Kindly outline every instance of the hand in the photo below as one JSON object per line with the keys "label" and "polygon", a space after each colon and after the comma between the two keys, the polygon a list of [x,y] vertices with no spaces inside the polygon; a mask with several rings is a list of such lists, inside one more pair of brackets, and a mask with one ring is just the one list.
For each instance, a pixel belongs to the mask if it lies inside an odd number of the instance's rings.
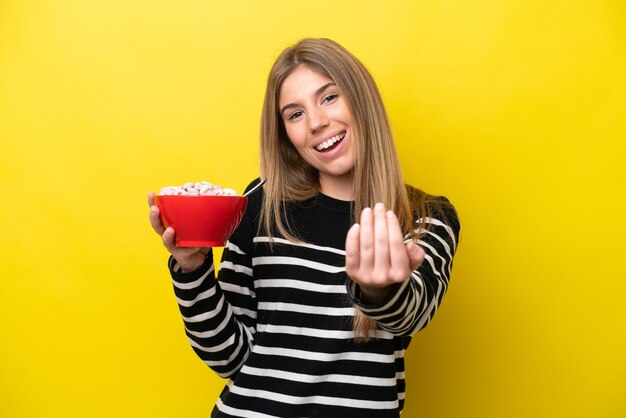
{"label": "hand", "polygon": [[163,244],[168,251],[180,265],[184,272],[189,272],[198,269],[203,263],[210,249],[197,247],[177,247],[175,243],[175,230],[171,227],[165,228],[160,219],[159,213],[159,209],[154,203],[154,192],[148,192],[148,204],[150,208],[150,212],[149,217],[151,225],[155,232],[161,237]]}
{"label": "hand", "polygon": [[422,263],[425,255],[423,249],[412,241],[405,244],[403,235],[396,215],[391,211],[385,211],[383,203],[377,203],[374,209],[366,208],[361,213],[360,224],[353,225],[348,232],[346,239],[346,274],[359,285],[364,302],[375,303],[382,301],[388,295],[391,285],[405,281],[410,277],[411,272],[419,267]]}

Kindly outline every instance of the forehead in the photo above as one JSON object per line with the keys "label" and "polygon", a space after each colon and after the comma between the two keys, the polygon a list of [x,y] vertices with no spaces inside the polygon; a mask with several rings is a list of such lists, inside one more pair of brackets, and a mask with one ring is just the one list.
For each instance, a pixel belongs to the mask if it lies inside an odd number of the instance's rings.
{"label": "forehead", "polygon": [[281,106],[289,102],[301,100],[313,95],[318,89],[326,84],[334,82],[333,80],[305,65],[299,65],[286,77],[281,86],[279,97],[279,102]]}

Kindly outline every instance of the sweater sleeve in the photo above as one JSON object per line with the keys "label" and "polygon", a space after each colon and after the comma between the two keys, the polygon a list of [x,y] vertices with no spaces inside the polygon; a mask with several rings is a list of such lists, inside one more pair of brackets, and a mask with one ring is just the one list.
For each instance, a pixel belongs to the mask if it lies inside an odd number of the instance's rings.
{"label": "sweater sleeve", "polygon": [[[348,286],[348,292],[355,304],[367,315],[376,321],[381,329],[387,330],[394,335],[411,335],[421,330],[430,322],[442,301],[449,284],[453,260],[457,247],[460,230],[460,225],[454,208],[450,205],[450,209],[443,212],[445,216],[417,219],[416,228],[422,232],[421,238],[417,242],[423,249],[425,253],[425,258],[421,266],[411,273],[410,277],[402,283],[395,285],[386,299],[375,305],[364,304],[360,299],[358,285],[349,279]],[[408,242],[411,237],[407,236],[404,241]]]}
{"label": "sweater sleeve", "polygon": [[208,255],[203,265],[194,272],[183,273],[171,256],[168,264],[173,281],[175,294],[185,327],[185,332],[194,351],[205,363],[221,377],[228,378],[236,374],[244,364],[254,343],[257,313],[257,303],[252,274],[251,234],[250,211],[246,211],[241,223],[224,248],[216,281],[212,250]]}
{"label": "sweater sleeve", "polygon": [[252,280],[241,280],[240,274],[246,276],[249,267],[232,260],[228,253],[236,251],[237,246],[229,243],[229,247],[225,248],[219,276],[219,282],[215,280],[215,273],[212,252],[208,256],[203,266],[194,272],[186,273],[181,272],[174,260],[170,258],[169,265],[176,297],[185,328],[185,332],[194,351],[204,362],[220,376],[226,378],[236,374],[246,360],[253,342],[253,332],[256,320],[255,299],[254,291],[242,283],[249,282],[251,287]]}

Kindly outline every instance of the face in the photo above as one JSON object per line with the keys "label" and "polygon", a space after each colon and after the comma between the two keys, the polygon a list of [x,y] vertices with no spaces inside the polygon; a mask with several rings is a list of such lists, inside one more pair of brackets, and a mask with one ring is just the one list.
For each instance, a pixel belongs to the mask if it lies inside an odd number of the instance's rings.
{"label": "face", "polygon": [[279,107],[288,137],[303,159],[318,170],[322,189],[339,185],[352,185],[352,170],[354,166],[354,145],[353,117],[346,100],[332,80],[303,65],[299,65],[285,80],[280,90]]}

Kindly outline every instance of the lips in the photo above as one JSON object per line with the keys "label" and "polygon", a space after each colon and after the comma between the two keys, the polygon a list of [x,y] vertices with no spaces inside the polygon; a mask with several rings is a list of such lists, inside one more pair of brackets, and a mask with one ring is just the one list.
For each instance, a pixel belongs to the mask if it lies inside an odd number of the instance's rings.
{"label": "lips", "polygon": [[326,140],[314,147],[318,152],[327,152],[333,149],[345,138],[346,132],[344,131],[337,134]]}

